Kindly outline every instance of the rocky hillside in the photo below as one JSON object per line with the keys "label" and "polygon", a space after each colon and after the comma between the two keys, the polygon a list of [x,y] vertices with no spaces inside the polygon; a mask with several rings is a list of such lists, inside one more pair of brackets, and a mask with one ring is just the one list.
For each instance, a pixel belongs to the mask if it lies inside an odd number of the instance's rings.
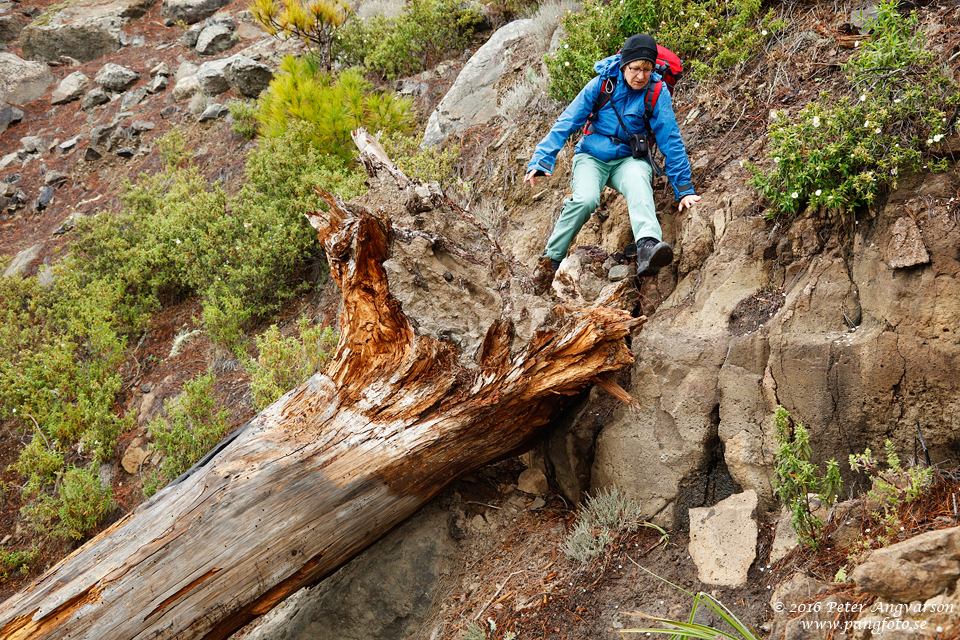
{"label": "rocky hillside", "polygon": [[[618,380],[640,406],[633,409],[598,389],[578,398],[535,451],[461,479],[438,500],[336,575],[284,604],[243,637],[610,638],[613,630],[647,624],[620,612],[637,610],[674,618],[686,617],[691,600],[639,569],[640,564],[687,590],[710,592],[770,637],[842,637],[803,623],[840,619],[849,638],[956,637],[957,511],[950,471],[956,467],[960,294],[959,179],[953,159],[960,140],[953,132],[940,145],[948,170],[912,172],[867,207],[808,207],[795,216],[777,215],[750,184],[749,163],[770,169],[768,130],[774,118],[851,92],[841,66],[855,54],[862,14],[828,5],[776,6],[787,27],[745,63],[710,81],[683,80],[674,99],[702,201],[690,211],[676,212],[669,189],[657,191],[661,223],[678,259],[655,278],[640,281],[637,312],[650,320],[630,341],[637,363]],[[286,53],[303,53],[300,42],[267,37],[242,2],[76,2],[59,4],[0,1],[0,226],[0,254],[11,259],[5,273],[41,278],[69,247],[76,218],[118,208],[124,181],[161,168],[160,136],[177,127],[209,182],[236,193],[252,143],[232,131],[225,103],[263,92]],[[555,23],[534,17],[491,29],[460,57],[395,83],[394,89],[415,98],[428,144],[459,144],[457,196],[514,260],[531,266],[541,252],[570,180],[571,148],[562,151],[555,174],[535,191],[520,185],[529,154],[563,107],[545,95],[543,53],[560,45]],[[808,428],[814,461],[841,460],[847,498],[870,488],[871,476],[850,471],[848,456],[891,442],[904,460],[923,442],[945,483],[898,516],[903,528],[884,539],[895,543],[841,580],[849,551],[885,526],[867,502],[848,502],[825,514],[829,542],[818,553],[796,550],[772,487],[778,443],[771,417],[779,405]],[[198,371],[216,372],[216,396],[234,428],[254,415],[248,376],[238,362],[202,334],[174,356],[173,338],[202,327],[196,298],[166,306],[125,360],[116,410],[134,421],[99,474],[119,503],[113,521],[142,502],[143,475],[159,463],[145,427]],[[645,520],[671,531],[667,547],[651,527],[622,533],[603,555],[585,563],[568,559],[563,550],[582,498],[616,487],[638,502]],[[562,268],[590,298],[606,280],[605,258],[630,241],[626,204],[609,189]],[[929,3],[917,10],[928,48],[957,80],[957,7]],[[338,293],[328,286],[283,307],[278,323],[289,331],[300,315],[326,325],[336,323]],[[5,491],[0,531],[5,550],[27,549],[32,534],[23,524],[15,491]],[[28,439],[11,419],[0,433],[4,483],[23,481],[9,468]],[[49,545],[28,576],[10,576],[3,586],[7,595],[71,550],[71,543]],[[440,319],[462,300],[462,292],[434,295]],[[468,344],[468,326],[437,326],[429,330]]]}

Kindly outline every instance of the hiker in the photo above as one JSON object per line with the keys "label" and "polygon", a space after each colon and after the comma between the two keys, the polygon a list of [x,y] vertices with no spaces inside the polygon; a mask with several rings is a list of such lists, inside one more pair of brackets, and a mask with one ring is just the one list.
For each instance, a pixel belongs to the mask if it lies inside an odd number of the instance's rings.
{"label": "hiker", "polygon": [[[598,73],[563,112],[549,133],[536,147],[523,182],[536,186],[536,176],[551,175],[557,154],[572,133],[589,123],[575,149],[571,184],[574,194],[566,200],[537,268],[534,281],[539,292],[545,291],[577,234],[599,204],[600,193],[606,184],[626,197],[637,250],[638,277],[652,275],[673,261],[673,249],[663,241],[654,203],[652,183],[655,163],[637,137],[651,132],[665,159],[665,169],[681,211],[702,199],[694,191],[689,163],[672,107],[671,92],[655,87],[662,77],[653,71],[658,55],[658,47],[652,35],[638,34],[627,39],[620,53],[597,62],[594,68]],[[593,113],[603,91],[608,92],[599,109]]]}

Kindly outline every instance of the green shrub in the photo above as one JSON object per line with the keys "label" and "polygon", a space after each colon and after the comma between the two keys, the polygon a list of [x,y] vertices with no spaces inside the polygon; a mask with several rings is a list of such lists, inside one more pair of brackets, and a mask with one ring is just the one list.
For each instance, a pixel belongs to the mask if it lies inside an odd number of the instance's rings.
{"label": "green shrub", "polygon": [[164,407],[168,418],[158,417],[149,423],[148,431],[153,441],[153,447],[164,455],[161,465],[144,481],[144,494],[150,496],[186,471],[223,439],[227,429],[229,412],[224,409],[216,412],[212,390],[215,379],[212,374],[202,374],[185,383],[182,394],[178,398],[165,402]]}
{"label": "green shrub", "polygon": [[323,72],[307,57],[298,58],[287,55],[282,62],[280,71],[271,82],[269,89],[259,98],[257,118],[261,125],[263,136],[281,138],[294,123],[304,123],[299,134],[306,136],[320,153],[336,157],[345,163],[355,154],[350,132],[362,125],[372,131],[408,131],[412,125],[409,100],[397,97],[393,94],[374,92],[371,84],[355,69],[347,69],[337,76]]}
{"label": "green shrub", "polygon": [[60,474],[57,493],[43,488],[28,485],[23,494],[26,503],[20,510],[28,524],[39,533],[61,539],[81,539],[89,534],[115,506],[111,490],[103,485],[97,473],[91,469],[70,465]]}
{"label": "green shrub", "polygon": [[471,42],[475,32],[484,19],[478,7],[456,0],[410,0],[399,17],[393,18],[377,16],[367,20],[356,19],[345,25],[337,36],[334,45],[334,56],[343,64],[351,66],[357,65],[391,79],[417,73],[447,58],[457,55]]}
{"label": "green shrub", "polygon": [[321,246],[303,213],[325,207],[314,188],[328,189],[348,199],[363,191],[363,174],[318,151],[302,133],[302,124],[293,124],[277,138],[264,139],[247,159],[247,183],[236,197],[229,197],[217,186],[210,187],[196,166],[183,160],[186,154],[173,133],[166,145],[167,168],[153,176],[143,176],[121,196],[125,206],[118,213],[103,213],[78,221],[72,266],[80,282],[100,283],[124,298],[122,325],[135,327],[163,301],[190,295],[203,297],[203,319],[209,336],[228,346],[240,340],[245,328],[274,312],[280,304],[310,285],[306,278],[311,264],[324,259]]}
{"label": "green shrub", "polygon": [[232,129],[234,132],[246,139],[251,140],[257,135],[259,123],[256,118],[257,109],[256,103],[249,101],[235,99],[228,101],[227,106],[233,120]]}
{"label": "green shrub", "polygon": [[298,324],[299,338],[283,338],[275,324],[256,339],[258,354],[257,359],[247,359],[244,365],[251,378],[251,388],[256,409],[261,410],[326,366],[337,345],[338,334],[328,328],[310,327],[307,319],[301,318]]}
{"label": "green shrub", "polygon": [[793,527],[803,545],[817,549],[824,523],[816,514],[810,499],[811,494],[816,494],[824,506],[833,504],[839,495],[842,485],[837,461],[829,460],[825,475],[820,478],[817,466],[810,462],[811,451],[807,429],[798,422],[791,429],[789,413],[782,407],[778,407],[773,419],[776,436],[779,444],[775,456],[776,469],[773,485],[776,494],[791,513]]}
{"label": "green shrub", "polygon": [[770,10],[760,18],[760,0],[736,0],[729,2],[714,0],[695,0],[688,2],[677,0],[624,0],[608,4],[600,0],[586,0],[580,13],[567,12],[560,20],[566,34],[557,53],[544,57],[552,78],[548,93],[554,98],[564,102],[570,102],[594,76],[593,63],[618,51],[627,37],[639,33],[653,33],[659,43],[674,51],[685,61],[685,68],[695,75],[703,77],[718,73],[754,54],[773,31],[783,27]]}
{"label": "green shrub", "polygon": [[768,219],[782,213],[795,214],[809,206],[832,208],[853,208],[871,203],[884,188],[896,188],[898,176],[906,171],[946,169],[946,158],[938,158],[937,151],[947,132],[948,117],[960,104],[960,93],[954,80],[933,62],[932,54],[922,49],[923,37],[917,30],[918,19],[915,12],[902,18],[895,2],[880,3],[870,37],[845,67],[852,95],[843,96],[830,107],[827,94],[806,106],[793,118],[786,112],[771,111],[768,154],[774,165],[768,172],[751,166],[752,183],[770,204]]}

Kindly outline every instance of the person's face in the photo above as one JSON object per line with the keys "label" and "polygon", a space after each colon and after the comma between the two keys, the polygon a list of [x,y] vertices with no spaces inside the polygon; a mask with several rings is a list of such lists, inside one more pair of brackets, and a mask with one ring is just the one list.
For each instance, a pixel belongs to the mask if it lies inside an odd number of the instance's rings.
{"label": "person's face", "polygon": [[632,89],[637,90],[643,89],[649,81],[653,68],[653,63],[646,60],[639,60],[630,63],[625,67],[623,71],[626,82]]}

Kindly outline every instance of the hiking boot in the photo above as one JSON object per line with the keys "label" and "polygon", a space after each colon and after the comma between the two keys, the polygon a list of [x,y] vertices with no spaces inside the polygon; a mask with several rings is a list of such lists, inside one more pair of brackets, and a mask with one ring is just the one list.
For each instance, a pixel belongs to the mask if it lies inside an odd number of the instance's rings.
{"label": "hiking boot", "polygon": [[534,291],[535,295],[541,295],[547,291],[552,283],[557,269],[559,266],[559,261],[553,259],[548,256],[543,256],[538,260],[536,269],[533,277]]}
{"label": "hiking boot", "polygon": [[661,268],[670,264],[673,260],[674,255],[672,249],[668,243],[651,238],[643,238],[637,242],[638,249],[637,256],[637,273],[638,277],[643,277],[655,275]]}
{"label": "hiking boot", "polygon": [[613,257],[619,265],[625,265],[636,264],[637,260],[637,245],[633,243],[627,245],[624,249],[613,254]]}

